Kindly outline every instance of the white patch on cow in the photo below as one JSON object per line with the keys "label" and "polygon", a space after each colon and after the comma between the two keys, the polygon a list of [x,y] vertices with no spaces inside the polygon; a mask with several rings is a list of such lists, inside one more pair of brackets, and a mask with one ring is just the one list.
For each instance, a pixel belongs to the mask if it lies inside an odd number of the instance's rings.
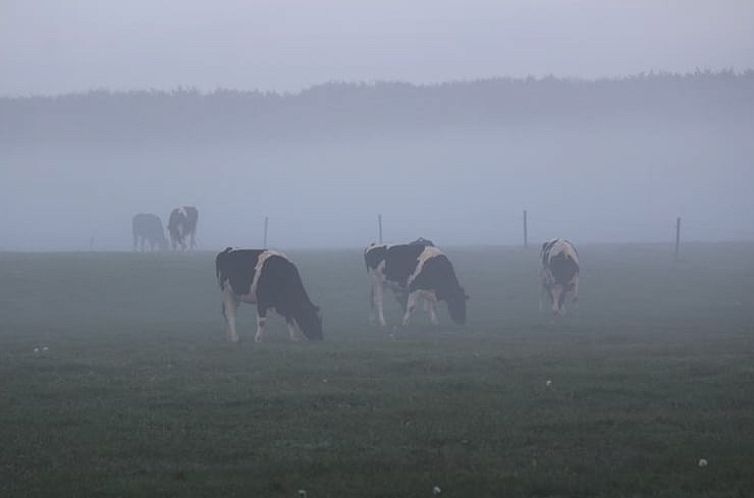
{"label": "white patch on cow", "polygon": [[431,246],[426,246],[422,252],[418,257],[417,265],[414,271],[407,281],[406,286],[409,287],[412,283],[422,271],[425,263],[430,259],[437,256],[444,255],[438,248]]}
{"label": "white patch on cow", "polygon": [[256,304],[257,300],[256,293],[259,279],[264,269],[264,265],[269,258],[273,256],[278,256],[290,261],[283,253],[272,250],[266,250],[259,254],[254,270],[254,276],[250,288],[249,294],[241,295],[238,296],[241,301],[250,304]]}
{"label": "white patch on cow", "polygon": [[288,326],[290,340],[295,341],[299,341],[301,337],[301,333],[298,326],[294,320],[289,320],[291,321],[287,321],[287,328]]}
{"label": "white patch on cow", "polygon": [[234,343],[239,341],[239,339],[236,328],[236,314],[238,306],[238,299],[232,290],[229,280],[223,283],[223,312],[226,320],[227,330],[227,335],[229,340]]}
{"label": "white patch on cow", "polygon": [[428,311],[431,323],[434,325],[439,325],[439,322],[436,311],[436,298],[434,301],[428,300],[425,301],[427,304]]}
{"label": "white patch on cow", "polygon": [[429,304],[428,308],[430,315],[430,319],[436,326],[438,323],[436,314],[434,310],[434,306],[437,301],[436,295],[434,290],[415,290],[409,294],[406,309],[404,315],[402,324],[404,327],[408,325],[411,315],[417,306],[418,303],[422,300]]}
{"label": "white patch on cow", "polygon": [[386,281],[384,272],[386,263],[383,259],[375,269],[370,269],[369,272],[372,287],[371,291],[372,295],[371,296],[372,300],[370,314],[370,320],[374,320],[375,309],[380,326],[385,327],[386,323],[384,315],[384,293]]}
{"label": "white patch on cow", "polygon": [[562,253],[567,256],[571,258],[577,265],[580,264],[579,261],[578,255],[572,243],[567,240],[563,239],[555,239],[555,243],[550,247],[547,253],[547,262],[548,266],[553,257],[558,255]]}

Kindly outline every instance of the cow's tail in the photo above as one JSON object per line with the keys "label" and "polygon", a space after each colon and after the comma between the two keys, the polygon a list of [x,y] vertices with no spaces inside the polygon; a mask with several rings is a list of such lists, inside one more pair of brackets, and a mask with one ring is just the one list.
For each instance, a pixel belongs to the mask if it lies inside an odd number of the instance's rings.
{"label": "cow's tail", "polygon": [[218,254],[216,258],[216,278],[219,286],[222,291],[223,287],[223,283],[226,278],[224,270],[224,263],[227,259],[230,252],[233,250],[232,247],[227,247],[226,249]]}

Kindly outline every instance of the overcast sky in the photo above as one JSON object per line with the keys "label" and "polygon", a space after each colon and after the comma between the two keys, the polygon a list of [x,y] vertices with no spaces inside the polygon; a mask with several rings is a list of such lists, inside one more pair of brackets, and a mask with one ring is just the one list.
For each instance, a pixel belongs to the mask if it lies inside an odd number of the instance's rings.
{"label": "overcast sky", "polygon": [[553,75],[587,77],[614,76],[653,70],[686,71],[728,68],[740,70],[754,67],[754,0],[549,0],[471,0],[450,2],[441,0],[226,0],[222,1],[194,0],[0,0],[0,95],[50,94],[106,87],[116,89],[171,88],[180,85],[209,90],[216,88],[294,90],[332,80],[358,81],[393,80],[424,82],[497,76]]}

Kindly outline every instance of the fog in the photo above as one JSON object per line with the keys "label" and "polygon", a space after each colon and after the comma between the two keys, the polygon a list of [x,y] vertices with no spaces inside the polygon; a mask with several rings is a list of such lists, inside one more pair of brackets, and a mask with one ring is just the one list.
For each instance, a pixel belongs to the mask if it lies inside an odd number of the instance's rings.
{"label": "fog", "polygon": [[671,242],[676,218],[683,217],[683,240],[716,241],[754,239],[754,140],[754,4],[743,2],[638,1],[388,2],[223,2],[221,6],[196,1],[107,3],[81,0],[63,3],[3,1],[0,14],[0,250],[123,250],[131,248],[130,217],[139,212],[157,213],[165,223],[172,207],[194,205],[200,209],[199,242],[203,249],[262,245],[264,217],[270,218],[269,245],[277,247],[360,247],[377,238],[377,214],[383,214],[385,240],[398,242],[424,235],[442,245],[522,243],[521,211],[528,210],[530,241],[562,235],[580,242]]}
{"label": "fog", "polygon": [[[213,250],[227,246],[262,246],[264,217],[270,217],[269,242],[270,247],[360,247],[377,239],[377,214],[383,214],[385,241],[404,241],[424,235],[442,245],[522,243],[521,211],[527,209],[531,242],[562,235],[580,242],[672,242],[676,215],[683,217],[683,239],[707,241],[754,239],[754,167],[754,148],[752,119],[716,115],[702,119],[657,119],[645,116],[608,119],[609,109],[598,109],[599,118],[584,117],[572,121],[547,116],[505,124],[465,124],[403,123],[338,127],[324,120],[318,128],[286,133],[275,131],[261,139],[251,133],[248,139],[212,135],[195,140],[149,132],[145,139],[129,125],[129,139],[116,136],[96,137],[60,126],[40,138],[37,127],[2,144],[3,181],[0,187],[2,249],[34,250],[121,250],[131,248],[130,217],[139,212],[154,212],[165,222],[172,207],[195,204],[200,210],[199,247]],[[751,98],[740,102],[745,116],[751,107]],[[708,107],[702,115],[715,114]]]}

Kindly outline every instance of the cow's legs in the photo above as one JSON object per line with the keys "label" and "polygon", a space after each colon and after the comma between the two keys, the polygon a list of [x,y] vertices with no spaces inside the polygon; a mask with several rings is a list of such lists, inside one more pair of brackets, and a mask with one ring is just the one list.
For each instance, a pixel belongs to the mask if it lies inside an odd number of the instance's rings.
{"label": "cow's legs", "polygon": [[236,328],[236,314],[239,303],[228,283],[226,283],[223,292],[223,312],[226,322],[226,333],[229,340],[235,343],[239,341],[239,339]]}
{"label": "cow's legs", "polygon": [[549,291],[552,302],[552,313],[555,315],[559,315],[564,312],[565,296],[566,290],[563,284],[555,284],[550,287]]}
{"label": "cow's legs", "polygon": [[411,315],[415,308],[420,294],[419,291],[413,291],[408,294],[408,298],[405,312],[403,318],[402,324],[404,327],[408,325]]}
{"label": "cow's legs", "polygon": [[373,307],[376,306],[377,312],[377,316],[380,326],[385,327],[386,323],[384,315],[384,291],[385,291],[383,283],[375,280],[373,284]]}
{"label": "cow's legs", "polygon": [[579,292],[579,284],[580,278],[578,274],[577,274],[573,277],[572,300],[575,303],[577,303],[579,299],[578,290]]}
{"label": "cow's legs", "polygon": [[266,309],[258,306],[257,317],[257,329],[255,337],[255,342],[260,343],[263,338],[265,333],[266,319]]}
{"label": "cow's legs", "polygon": [[430,320],[432,324],[436,326],[439,325],[439,321],[437,316],[435,302],[429,299],[427,301],[426,299],[428,313],[429,313]]}
{"label": "cow's legs", "polygon": [[301,336],[299,330],[295,321],[291,318],[286,318],[286,322],[289,332],[290,340],[295,341],[299,341]]}
{"label": "cow's legs", "polygon": [[374,324],[376,320],[376,313],[375,294],[374,283],[370,287],[370,307],[369,320],[370,324]]}

